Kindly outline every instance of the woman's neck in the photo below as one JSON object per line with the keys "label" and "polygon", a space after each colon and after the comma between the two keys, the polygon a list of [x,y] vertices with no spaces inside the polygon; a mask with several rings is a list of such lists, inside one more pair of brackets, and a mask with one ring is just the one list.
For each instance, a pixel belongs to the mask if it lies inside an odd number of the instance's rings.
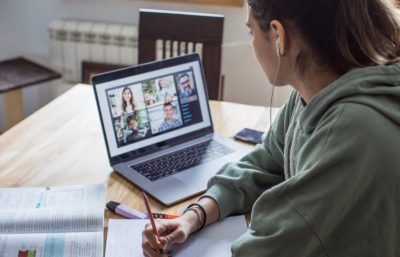
{"label": "woman's neck", "polygon": [[331,71],[324,70],[324,71],[319,70],[314,72],[308,72],[301,78],[299,78],[293,83],[293,87],[298,91],[300,95],[306,103],[309,103],[314,96],[323,89],[341,76],[335,72]]}

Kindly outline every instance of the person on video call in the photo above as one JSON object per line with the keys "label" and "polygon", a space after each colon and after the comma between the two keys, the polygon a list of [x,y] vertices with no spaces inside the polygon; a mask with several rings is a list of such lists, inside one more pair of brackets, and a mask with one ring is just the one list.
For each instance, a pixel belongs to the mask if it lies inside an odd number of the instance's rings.
{"label": "person on video call", "polygon": [[136,107],[134,103],[134,97],[132,92],[130,88],[128,87],[124,87],[122,93],[122,102],[121,109],[122,107],[121,114],[122,115],[133,113],[135,110],[136,112]]}
{"label": "person on video call", "polygon": [[155,103],[156,101],[155,102],[155,97],[153,92],[145,92],[144,95],[145,102],[146,106],[149,106]]}
{"label": "person on video call", "polygon": [[164,120],[161,124],[158,130],[160,132],[168,130],[173,128],[178,127],[182,125],[182,121],[180,119],[174,118],[175,111],[174,110],[172,103],[168,102],[166,104],[165,102],[163,107],[164,113]]}
{"label": "person on video call", "polygon": [[190,77],[188,73],[184,73],[184,74],[179,75],[178,79],[180,87],[181,87],[180,98],[183,99],[191,96],[196,94],[196,90],[192,85]]}
{"label": "person on video call", "polygon": [[262,144],[258,145],[238,162],[228,163],[209,181],[206,193],[179,218],[172,220],[157,220],[156,226],[160,237],[159,241],[148,224],[143,231],[142,250],[146,256],[168,256],[166,249],[171,245],[185,242],[191,234],[229,215],[252,213],[247,232],[235,240],[231,248],[233,256],[272,257],[361,257],[370,256],[400,257],[400,251],[400,160],[399,156],[400,148],[400,13],[393,0],[247,0],[248,6],[247,24],[249,28],[255,55],[263,70],[272,84],[277,86],[292,85],[294,91],[275,119]]}
{"label": "person on video call", "polygon": [[172,82],[168,80],[164,78],[165,79],[159,79],[158,83],[158,87],[157,96],[158,100],[163,102],[164,103],[171,102],[173,99],[174,94],[169,91],[168,86]]}
{"label": "person on video call", "polygon": [[135,116],[134,115],[130,115],[127,119],[127,124],[131,132],[126,138],[126,142],[132,142],[137,140],[138,139],[143,138],[147,136],[147,134],[143,134],[139,132],[139,125],[137,120]]}

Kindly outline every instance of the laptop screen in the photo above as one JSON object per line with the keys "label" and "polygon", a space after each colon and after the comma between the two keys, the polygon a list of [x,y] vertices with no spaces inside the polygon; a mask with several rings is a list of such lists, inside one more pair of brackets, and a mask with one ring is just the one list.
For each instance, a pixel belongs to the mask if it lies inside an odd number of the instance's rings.
{"label": "laptop screen", "polygon": [[112,72],[93,77],[94,86],[109,154],[111,158],[176,138],[212,126],[208,106],[208,101],[201,64],[197,54],[190,55],[151,63]]}

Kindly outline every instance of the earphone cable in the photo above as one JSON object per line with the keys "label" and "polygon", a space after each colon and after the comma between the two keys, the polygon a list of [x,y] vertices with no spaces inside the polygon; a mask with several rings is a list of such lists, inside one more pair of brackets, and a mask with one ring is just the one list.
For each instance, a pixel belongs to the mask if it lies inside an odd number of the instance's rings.
{"label": "earphone cable", "polygon": [[269,116],[270,122],[270,131],[272,127],[272,110],[273,98],[275,89],[275,85],[277,77],[279,73],[281,63],[281,59],[278,55],[278,67],[276,72],[274,78],[272,85],[272,90],[270,100],[270,112],[269,114],[270,118]]}

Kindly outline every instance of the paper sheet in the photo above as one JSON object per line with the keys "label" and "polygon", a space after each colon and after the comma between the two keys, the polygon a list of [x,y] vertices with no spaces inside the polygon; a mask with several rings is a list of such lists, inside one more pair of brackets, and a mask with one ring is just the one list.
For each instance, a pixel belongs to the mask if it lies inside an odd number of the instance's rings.
{"label": "paper sheet", "polygon": [[[174,257],[180,257],[213,256],[217,256],[221,257],[226,256],[231,256],[230,248],[233,241],[246,231],[247,227],[244,216],[227,217],[223,221],[215,223],[204,228],[201,232],[192,234],[186,242],[174,251]],[[132,220],[110,219],[108,231],[106,251],[106,257],[124,257],[128,256],[133,257],[141,257],[143,256],[141,244],[142,240],[142,231],[144,227],[149,221],[147,220]]]}
{"label": "paper sheet", "polygon": [[94,205],[104,207],[105,193],[106,188],[104,184],[95,184],[97,185],[83,186],[72,186],[48,188],[0,188],[0,210],[21,209],[30,209],[53,208],[62,208],[80,206],[90,206]]}
{"label": "paper sheet", "polygon": [[0,188],[0,257],[98,257],[103,256],[103,230],[104,208],[106,186],[103,183],[89,186],[75,186],[48,188]]}
{"label": "paper sheet", "polygon": [[42,233],[28,234],[0,234],[0,257],[18,257],[22,256],[45,257],[98,257],[103,256],[103,231],[97,232],[69,233],[40,234]]}
{"label": "paper sheet", "polygon": [[87,186],[76,186],[45,188],[0,188],[0,234],[7,233],[38,233],[61,232],[99,231],[103,229],[103,222],[105,195],[106,187],[104,183]]}

